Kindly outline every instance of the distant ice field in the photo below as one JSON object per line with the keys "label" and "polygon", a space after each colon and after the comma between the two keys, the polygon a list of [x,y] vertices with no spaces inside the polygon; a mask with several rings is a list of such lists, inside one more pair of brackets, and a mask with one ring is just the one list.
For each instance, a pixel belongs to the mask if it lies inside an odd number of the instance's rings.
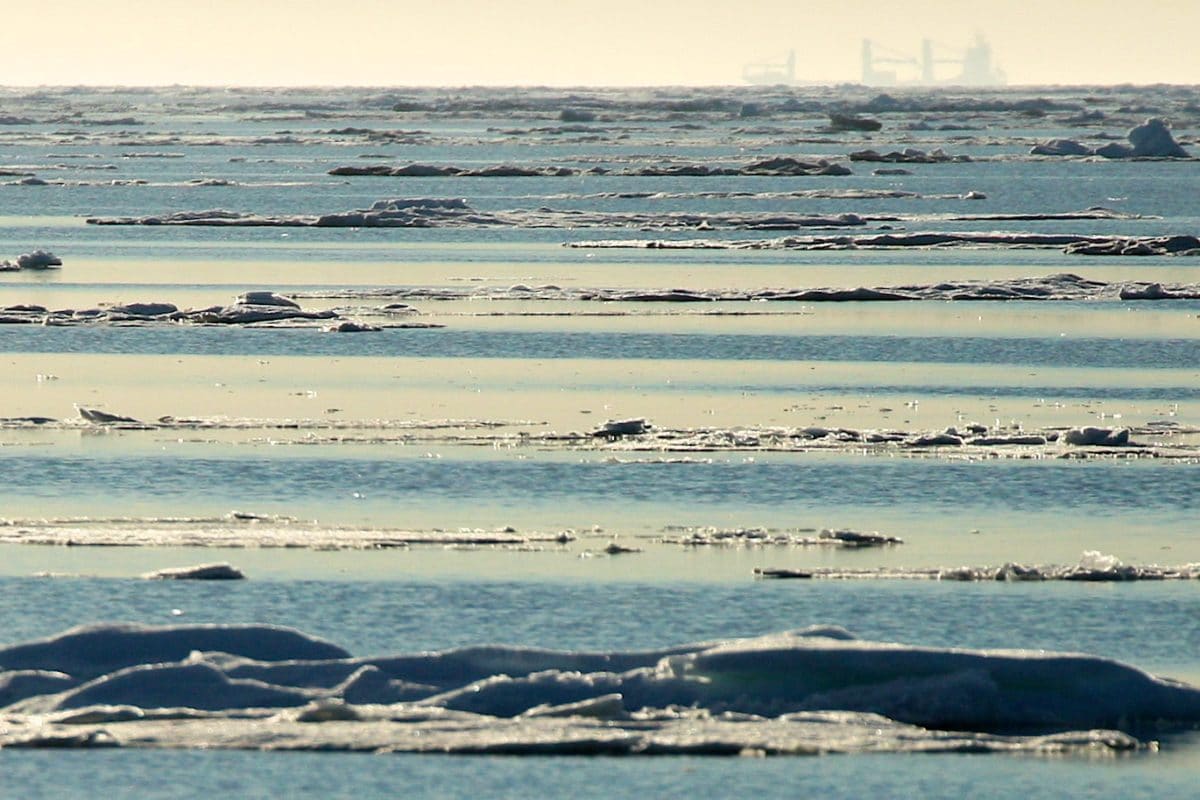
{"label": "distant ice field", "polygon": [[[365,289],[560,285],[567,288],[736,289],[884,286],[1073,273],[1095,280],[1196,283],[1192,258],[1068,257],[1058,250],[965,248],[845,251],[569,249],[561,245],[592,239],[767,239],[815,231],[718,229],[656,224],[676,217],[744,213],[861,216],[865,225],[819,232],[1005,231],[1140,236],[1190,233],[1199,223],[1192,198],[1200,162],[1030,157],[1030,146],[1050,138],[1115,141],[1150,112],[1146,97],[1048,89],[1022,106],[1003,93],[908,110],[883,104],[881,132],[828,131],[825,90],[787,98],[773,88],[757,99],[739,90],[675,102],[668,92],[509,96],[473,90],[258,94],[253,91],[44,92],[11,97],[18,120],[0,132],[0,254],[49,246],[66,258],[62,271],[0,273],[0,303],[83,309],[111,302],[168,301],[187,308],[221,304],[248,288],[297,294],[302,304],[356,314],[387,301],[352,296]],[[12,506],[22,512],[50,499],[89,517],[123,508],[222,513],[234,505],[321,508],[323,519],[418,520],[424,525],[488,524],[519,510],[527,521],[575,525],[615,497],[662,523],[701,509],[718,521],[738,521],[752,509],[780,521],[805,504],[880,528],[933,507],[953,521],[932,527],[971,530],[980,515],[1015,533],[1025,515],[1105,516],[1102,528],[1179,531],[1192,506],[1191,464],[1061,463],[971,465],[919,458],[871,459],[717,456],[712,464],[600,464],[600,454],[554,454],[511,448],[424,460],[386,443],[300,447],[305,436],[270,433],[272,420],[461,420],[512,421],[511,431],[588,430],[608,418],[645,417],[657,426],[844,426],[922,431],[980,422],[992,428],[1199,424],[1198,301],[827,304],[770,303],[660,304],[454,300],[413,300],[419,319],[446,327],[357,334],[174,326],[0,327],[5,415],[77,420],[72,403],[153,421],[162,415],[264,420],[260,432],[188,434],[25,429],[4,431],[0,456],[13,465]],[[264,215],[313,215],[367,208],[382,198],[460,198],[480,212],[551,210],[646,215],[645,226],[338,229],[87,225],[84,219],[218,209]],[[405,165],[574,170],[569,176],[389,177],[331,175],[338,166]],[[850,175],[636,175],[645,170],[736,168],[775,157],[834,161]],[[1195,140],[1195,110],[1165,89],[1155,100],[1186,148]],[[870,149],[921,154],[909,164],[858,160],[849,154]],[[598,111],[594,122],[568,123],[561,107],[577,101]],[[1110,219],[1037,219],[1095,207],[1116,212]],[[88,472],[104,474],[103,488],[88,488]]]}

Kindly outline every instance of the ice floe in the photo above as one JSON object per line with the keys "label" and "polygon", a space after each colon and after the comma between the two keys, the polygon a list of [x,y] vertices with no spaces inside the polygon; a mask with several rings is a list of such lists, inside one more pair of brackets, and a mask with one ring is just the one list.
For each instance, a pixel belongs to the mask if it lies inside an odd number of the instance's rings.
{"label": "ice floe", "polygon": [[[112,325],[131,327],[160,324],[179,325],[227,325],[289,327],[327,326],[326,329],[341,332],[380,330],[384,328],[442,328],[442,323],[418,321],[388,321],[378,325],[360,321],[344,319],[337,311],[330,309],[304,309],[295,301],[271,291],[253,291],[241,294],[229,305],[182,309],[174,303],[159,301],[104,303],[94,308],[74,309],[49,309],[41,305],[21,304],[0,308],[0,324],[37,324],[49,326]],[[411,316],[420,314],[415,308],[407,307],[402,311],[389,309],[388,314]]]}
{"label": "ice floe", "polygon": [[[368,209],[318,215],[263,215],[217,209],[204,211],[184,211],[140,217],[90,217],[86,222],[97,225],[166,225],[236,227],[393,228],[457,228],[496,227],[532,228],[585,228],[688,229],[797,230],[807,228],[859,227],[867,224],[868,219],[854,213],[812,214],[785,212],[728,212],[690,213],[608,212],[545,208],[523,210],[478,211],[460,199],[430,198],[399,198],[377,201]],[[896,216],[872,218],[894,221]]]}
{"label": "ice floe", "polygon": [[152,580],[241,580],[246,578],[244,573],[230,564],[222,562],[184,567],[166,568],[146,573],[141,577]]}
{"label": "ice floe", "polygon": [[609,420],[605,422],[592,432],[592,436],[612,439],[616,439],[626,436],[637,436],[646,433],[652,426],[643,418],[633,418],[624,420]]}
{"label": "ice floe", "polygon": [[1052,581],[1116,583],[1121,582],[1179,580],[1200,580],[1200,564],[1164,565],[1129,565],[1114,556],[1094,551],[1085,551],[1077,564],[1035,564],[1008,562],[998,566],[971,566],[916,568],[881,567],[871,568],[816,567],[812,568],[755,568],[755,577],[771,579],[857,580],[933,580],[967,582],[1005,581],[1010,582],[1031,582]]}
{"label": "ice floe", "polygon": [[352,320],[344,320],[322,327],[323,332],[339,333],[377,332],[383,329],[379,326],[373,324]]}
{"label": "ice floe", "polygon": [[1113,447],[1124,447],[1130,445],[1130,430],[1126,428],[1110,428],[1090,426],[1072,428],[1062,433],[1060,439],[1064,444],[1076,446]]}
{"label": "ice floe", "polygon": [[[1073,211],[1011,212],[905,215],[886,213],[803,213],[787,211],[649,212],[540,208],[480,211],[458,198],[399,198],[376,201],[370,208],[318,215],[265,215],[224,210],[184,211],[137,217],[89,217],[86,222],[97,225],[169,225],[217,227],[410,228],[484,228],[493,227],[559,229],[599,228],[686,231],[729,230],[800,230],[808,228],[840,228],[892,223],[1132,220],[1146,217],[1097,206]],[[1069,234],[1006,232],[920,232],[877,233],[869,236],[796,238],[766,242],[718,242],[699,240],[653,243],[626,240],[610,243],[574,243],[570,246],[691,247],[736,249],[778,247],[825,249],[955,246],[1058,247],[1074,245],[1089,247],[1140,245],[1147,252],[1116,252],[1128,255],[1176,253],[1197,248],[1192,236],[1143,237],[1139,238]],[[715,199],[739,197],[774,200],[803,199],[899,199],[904,198],[980,200],[987,196],[975,191],[948,196],[924,195],[904,191],[863,189],[813,190],[769,193],[731,192],[687,193],[624,192],[589,195],[554,195],[543,198]]]}
{"label": "ice floe", "polygon": [[335,645],[293,630],[264,625],[196,625],[150,626],[134,624],[103,624],[74,628],[57,636],[0,648],[0,668],[7,670],[47,670],[65,673],[81,681],[87,681],[135,666],[185,661],[192,652],[214,651],[237,654],[243,657],[278,661],[292,659],[316,660],[346,658],[350,653]]}
{"label": "ice floe", "polygon": [[880,130],[883,126],[879,120],[854,114],[830,112],[829,117],[830,121],[829,128],[833,131],[858,131],[871,132]]}
{"label": "ice floe", "polygon": [[846,529],[823,529],[819,533],[813,529],[793,530],[778,530],[755,527],[749,528],[720,528],[709,526],[694,527],[684,526],[668,528],[661,540],[665,543],[677,544],[689,547],[769,547],[776,546],[795,547],[864,548],[889,546],[903,544],[902,538],[876,532],[865,532]]}
{"label": "ice floe", "polygon": [[[377,550],[423,546],[439,547],[462,546],[521,548],[564,545],[576,539],[575,534],[563,531],[519,531],[508,526],[496,528],[428,529],[408,529],[379,526],[363,527],[331,525],[274,515],[258,515],[236,512],[218,517],[155,517],[12,519],[0,519],[0,543],[66,546],[115,546],[229,548],[306,548],[314,550]],[[148,573],[142,577],[168,579],[236,576],[228,564],[187,567],[178,572]]]}
{"label": "ice floe", "polygon": [[[541,196],[547,200],[636,199],[658,201],[671,200],[732,199],[761,200],[790,200],[813,199],[848,200],[981,200],[987,198],[982,192],[971,190],[960,193],[933,194],[890,188],[819,188],[788,191],[760,192],[739,190],[682,192],[676,191],[618,191],[581,194],[556,194]],[[876,170],[881,174],[894,174],[907,171]]]}
{"label": "ice floe", "polygon": [[124,424],[122,423],[140,424],[139,420],[132,417],[126,416],[105,411],[101,409],[80,406],[76,404],[76,410],[81,418],[90,423],[101,425]]}
{"label": "ice floe", "polygon": [[1064,251],[1069,254],[1097,256],[1147,256],[1180,255],[1189,256],[1200,255],[1200,239],[1190,235],[1133,238],[1129,237],[1113,237],[1106,241],[1082,241],[1068,244]]}
{"label": "ice floe", "polygon": [[[560,449],[603,454],[607,463],[617,466],[647,462],[647,456],[621,457],[630,454],[654,454],[655,463],[702,465],[711,462],[695,455],[724,452],[846,453],[921,458],[986,459],[1168,459],[1186,462],[1200,459],[1200,429],[1161,420],[1119,427],[1083,427],[961,424],[943,428],[839,427],[808,425],[673,426],[637,418],[609,421],[588,430],[554,430],[545,421],[300,418],[243,418],[163,415],[142,420],[92,408],[79,408],[80,419],[60,419],[40,415],[0,418],[0,429],[71,429],[96,427],[136,431],[245,431],[247,444],[268,443],[274,446],[433,444],[514,448]],[[293,435],[281,438],[275,431],[286,431]]]}
{"label": "ice floe", "polygon": [[1054,139],[1034,146],[1030,151],[1031,155],[1054,156],[1099,156],[1112,159],[1133,158],[1157,158],[1184,159],[1192,157],[1175,139],[1167,122],[1160,118],[1150,118],[1130,129],[1127,135],[1129,146],[1109,142],[1101,146],[1091,147],[1071,139]]}
{"label": "ice floe", "polygon": [[0,272],[26,270],[35,271],[61,267],[63,263],[61,259],[53,253],[45,250],[38,249],[31,252],[21,254],[12,260],[0,261]]}
{"label": "ice floe", "polygon": [[38,270],[62,266],[62,260],[51,252],[39,249],[28,253],[22,254],[16,258],[16,263],[21,269]]}
{"label": "ice floe", "polygon": [[374,289],[322,289],[297,292],[294,297],[321,299],[454,301],[461,300],[582,301],[608,303],[661,303],[676,304],[761,301],[814,303],[818,302],[926,300],[947,301],[985,301],[1020,300],[1039,301],[1200,299],[1200,283],[1182,284],[1136,281],[1100,281],[1069,273],[1016,278],[943,280],[935,283],[846,287],[806,287],[802,286],[746,289],[692,289],[677,287],[608,288],[570,287],[551,285],[476,286],[467,288],[418,286]]}
{"label": "ice floe", "polygon": [[938,147],[928,152],[915,148],[906,148],[901,151],[891,151],[883,153],[870,149],[852,152],[848,156],[851,161],[893,163],[926,164],[954,162],[968,162],[972,160],[969,156],[963,155],[951,156]]}
{"label": "ice floe", "polygon": [[364,658],[294,630],[258,625],[98,625],[0,649],[0,684],[6,688],[0,747],[103,746],[325,749],[529,754],[606,753],[812,754],[822,752],[1109,752],[1139,748],[1141,731],[1200,724],[1200,690],[1104,658],[1039,651],[936,648],[859,640],[839,627],[823,626],[750,638],[679,645],[655,650],[579,652],[496,645]]}
{"label": "ice floe", "polygon": [[[293,181],[279,180],[257,181],[241,181],[225,178],[198,178],[179,181],[152,181],[140,178],[116,178],[101,181],[95,180],[47,179],[35,176],[27,176],[13,181],[0,183],[4,186],[53,186],[70,188],[93,187],[138,187],[161,188],[290,188],[340,185],[346,182],[327,181]],[[6,174],[0,169],[0,175]]]}
{"label": "ice floe", "polygon": [[616,239],[565,242],[566,247],[590,249],[615,248],[726,250],[879,250],[902,248],[938,249],[953,248],[1007,249],[1062,248],[1067,254],[1084,255],[1167,256],[1200,256],[1200,238],[1190,235],[1150,236],[1112,236],[1060,233],[1029,233],[1002,231],[922,231],[872,234],[857,236],[797,236],[760,240],[683,239],[678,240]]}
{"label": "ice floe", "polygon": [[604,174],[631,177],[716,177],[802,175],[846,176],[853,173],[845,165],[823,159],[808,161],[786,156],[779,156],[735,166],[698,163],[651,165],[625,168],[617,170],[601,167],[585,169],[555,165],[535,165],[531,166],[505,165],[466,168],[453,165],[437,165],[410,163],[402,166],[376,165],[345,165],[329,170],[329,174],[335,176],[410,177],[424,178],[435,177],[496,177],[501,178],[524,177],[573,177],[583,174]]}

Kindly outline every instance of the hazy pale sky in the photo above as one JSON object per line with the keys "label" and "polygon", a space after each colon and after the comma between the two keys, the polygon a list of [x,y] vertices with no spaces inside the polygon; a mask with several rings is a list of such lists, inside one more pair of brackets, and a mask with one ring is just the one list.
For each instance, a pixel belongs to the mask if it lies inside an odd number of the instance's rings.
{"label": "hazy pale sky", "polygon": [[960,48],[983,32],[1010,83],[1200,83],[1200,49],[1191,45],[1190,34],[1200,28],[1200,0],[913,0],[909,2],[769,0],[610,0],[601,3],[576,0],[180,0],[6,0],[5,30],[21,33],[0,50],[0,85],[68,84],[441,85],[489,84],[607,85],[738,84],[746,63],[781,60],[791,48],[797,52],[797,78],[848,82],[859,77],[860,42],[865,37],[917,56],[923,37]]}

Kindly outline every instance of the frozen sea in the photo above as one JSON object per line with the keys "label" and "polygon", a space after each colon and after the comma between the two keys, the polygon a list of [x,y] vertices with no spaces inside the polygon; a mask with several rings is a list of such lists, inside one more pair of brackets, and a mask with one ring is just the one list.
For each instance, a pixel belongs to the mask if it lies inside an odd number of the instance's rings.
{"label": "frozen sea", "polygon": [[[1200,261],[1186,255],[1091,256],[1002,241],[1008,235],[1153,238],[1197,235],[1197,160],[1030,156],[1032,145],[1065,137],[1099,147],[1153,116],[1169,119],[1178,142],[1200,155],[1200,112],[1194,87],[897,91],[841,89],[481,90],[4,89],[0,147],[0,260],[44,248],[62,258],[61,269],[0,271],[0,648],[97,622],[263,624],[293,627],[367,657],[489,644],[603,652],[646,650],[835,624],[864,639],[925,647],[1084,652],[1199,685],[1197,581],[954,581],[935,578],[959,567],[1101,563],[1189,570],[1200,564]],[[790,795],[1191,796],[1200,750],[1187,729],[1138,734],[1158,748],[1113,755],[868,753],[776,758],[432,755],[133,748],[70,750],[0,748],[0,796],[376,796],[581,796]],[[246,291],[271,291],[325,317],[226,325],[212,320]],[[143,581],[143,572],[224,560],[246,572],[246,582]],[[769,293],[866,288],[941,296],[899,301],[767,299]],[[884,247],[813,239],[930,233],[962,235],[959,245]],[[998,300],[944,298],[1030,278],[1064,292]],[[1077,448],[1061,440],[1068,429],[1130,430],[1126,446]],[[819,539],[823,529],[882,533],[904,543],[843,548]],[[850,109],[883,122],[878,132],[828,130],[828,111]],[[389,223],[313,224],[394,200]],[[759,581],[756,568],[855,574],[853,579]],[[648,422],[635,436],[592,436],[610,419]],[[177,315],[114,313],[119,303],[172,303]],[[1155,285],[1167,299],[1122,299],[1118,291]],[[80,406],[127,418],[99,425],[80,416]],[[330,322],[354,321],[375,330],[328,333]],[[951,428],[960,444],[915,444]],[[865,150],[900,153],[888,162],[849,157]],[[409,168],[409,174],[351,174],[368,167]],[[972,444],[969,427],[1008,444]]]}

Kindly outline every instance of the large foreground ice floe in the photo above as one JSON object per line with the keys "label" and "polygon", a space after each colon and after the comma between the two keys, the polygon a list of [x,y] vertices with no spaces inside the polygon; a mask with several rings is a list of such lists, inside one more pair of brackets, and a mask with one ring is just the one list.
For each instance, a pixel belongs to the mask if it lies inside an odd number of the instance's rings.
{"label": "large foreground ice floe", "polygon": [[358,659],[335,645],[292,630],[260,625],[96,625],[0,649],[0,747],[120,746],[539,754],[707,753],[812,754],[827,752],[1110,752],[1137,748],[1150,731],[1200,724],[1200,690],[1105,658],[1039,651],[946,649],[858,640],[839,627],[818,627],[752,638],[690,644],[645,651],[574,652],[496,645]]}

